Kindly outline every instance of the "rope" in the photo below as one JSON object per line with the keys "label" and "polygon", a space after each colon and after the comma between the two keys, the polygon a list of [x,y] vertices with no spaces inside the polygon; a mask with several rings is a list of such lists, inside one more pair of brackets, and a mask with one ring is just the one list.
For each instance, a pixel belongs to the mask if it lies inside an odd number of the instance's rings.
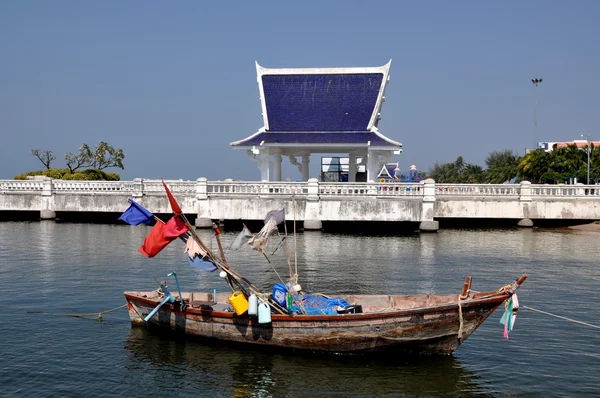
{"label": "rope", "polygon": [[526,308],[533,311],[541,313],[558,318],[572,322],[595,328],[600,329],[600,326],[595,325],[588,323],[576,320],[562,316],[554,314],[544,311],[540,310],[527,306],[521,305],[520,308]]}
{"label": "rope", "polygon": [[94,316],[98,316],[98,319],[102,320],[102,315],[108,313],[112,312],[125,307],[128,305],[126,304],[125,304],[118,307],[105,311],[97,313],[85,314],[60,314],[58,315],[73,317],[83,317]]}

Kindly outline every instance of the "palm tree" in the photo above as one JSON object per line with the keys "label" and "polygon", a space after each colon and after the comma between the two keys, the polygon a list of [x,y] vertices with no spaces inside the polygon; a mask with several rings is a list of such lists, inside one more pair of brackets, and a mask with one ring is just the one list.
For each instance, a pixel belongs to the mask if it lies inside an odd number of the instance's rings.
{"label": "palm tree", "polygon": [[528,153],[521,159],[517,167],[518,175],[524,179],[529,181],[532,183],[539,183],[542,175],[550,169],[551,152],[547,152],[540,150],[536,150]]}
{"label": "palm tree", "polygon": [[518,174],[518,166],[521,159],[518,155],[514,154],[512,150],[506,150],[502,151],[495,151],[489,154],[485,161],[487,168],[486,183],[498,184],[513,180]]}
{"label": "palm tree", "polygon": [[460,183],[468,183],[472,184],[479,183],[483,183],[486,177],[486,173],[480,165],[467,164],[462,171],[460,175]]}

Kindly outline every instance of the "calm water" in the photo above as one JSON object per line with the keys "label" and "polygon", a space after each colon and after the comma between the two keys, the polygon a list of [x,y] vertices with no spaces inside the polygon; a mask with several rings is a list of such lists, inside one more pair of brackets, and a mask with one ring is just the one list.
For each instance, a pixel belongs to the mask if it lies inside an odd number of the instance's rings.
{"label": "calm water", "polygon": [[[162,280],[173,269],[178,273],[183,290],[228,290],[217,275],[189,269],[183,256],[181,242],[175,241],[154,259],[147,259],[136,251],[150,228],[108,225],[0,222],[0,279],[3,302],[0,326],[0,396],[187,396],[234,397],[459,396],[600,396],[600,329],[569,322],[522,308],[509,341],[502,338],[501,310],[492,315],[451,357],[381,360],[363,358],[296,356],[173,339],[138,328],[131,328],[125,308],[105,315],[103,321],[60,315],[96,313],[124,305],[123,290],[155,290],[154,276]],[[600,326],[600,269],[597,259],[600,234],[529,230],[495,230],[489,231],[443,230],[436,234],[408,236],[357,236],[316,233],[299,234],[297,242],[298,266],[302,287],[313,292],[350,293],[458,293],[467,274],[472,276],[474,290],[493,290],[526,272],[531,275],[519,291],[520,304]],[[269,265],[255,251],[228,252],[228,261],[258,285],[269,289],[278,279]],[[288,273],[282,249],[272,256],[280,274]],[[234,239],[234,233],[224,234],[225,246]],[[208,243],[209,233],[201,233]]]}

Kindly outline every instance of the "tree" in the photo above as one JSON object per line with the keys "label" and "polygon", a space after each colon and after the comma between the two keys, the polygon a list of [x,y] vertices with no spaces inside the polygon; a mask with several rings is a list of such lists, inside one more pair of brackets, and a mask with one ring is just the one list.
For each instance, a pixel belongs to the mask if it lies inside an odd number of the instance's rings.
{"label": "tree", "polygon": [[114,148],[107,143],[108,142],[101,141],[96,147],[93,157],[92,167],[97,169],[102,170],[109,167],[116,167],[124,169],[123,162],[125,155],[122,149]]}
{"label": "tree", "polygon": [[499,184],[512,180],[518,176],[518,166],[521,158],[515,154],[514,154],[512,150],[505,150],[503,151],[495,151],[489,154],[485,161],[487,168],[486,183]]}
{"label": "tree", "polygon": [[80,151],[76,154],[70,153],[65,154],[65,161],[66,159],[68,169],[72,173],[82,167],[89,167],[92,165],[94,157],[89,146],[85,143],[77,150]]}
{"label": "tree", "polygon": [[462,170],[460,174],[460,183],[468,183],[472,184],[483,183],[485,179],[487,173],[483,170],[481,166],[477,165],[470,164],[466,164],[466,165]]}
{"label": "tree", "polygon": [[436,163],[429,174],[429,177],[440,183],[482,183],[485,178],[485,171],[480,166],[467,163],[462,156],[458,156],[455,162],[443,164]]}
{"label": "tree", "polygon": [[541,176],[549,170],[551,158],[550,152],[546,152],[542,150],[537,150],[527,153],[521,160],[517,168],[519,176],[535,184],[540,182]]}
{"label": "tree", "polygon": [[122,149],[116,149],[111,146],[105,141],[102,141],[96,145],[95,151],[92,151],[88,145],[84,143],[79,149],[77,154],[69,153],[65,154],[65,159],[67,162],[67,166],[71,172],[73,172],[83,167],[91,167],[98,170],[102,170],[109,167],[118,167],[124,169],[123,162],[125,155]]}
{"label": "tree", "polygon": [[455,170],[453,163],[440,164],[436,162],[429,174],[429,178],[431,178],[439,183],[452,183],[458,181],[458,175]]}
{"label": "tree", "polygon": [[30,149],[31,153],[39,159],[47,170],[49,170],[52,162],[56,159],[54,155],[53,156],[52,151],[47,150],[35,149]]}

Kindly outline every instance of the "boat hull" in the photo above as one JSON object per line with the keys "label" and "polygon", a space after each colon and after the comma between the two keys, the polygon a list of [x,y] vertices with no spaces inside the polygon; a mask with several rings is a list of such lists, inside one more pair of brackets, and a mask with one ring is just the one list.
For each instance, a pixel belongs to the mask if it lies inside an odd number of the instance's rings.
{"label": "boat hull", "polygon": [[[425,354],[450,354],[475,331],[478,327],[509,295],[505,293],[496,293],[484,297],[459,300],[457,295],[445,297],[446,303],[428,306],[359,314],[327,315],[298,315],[294,316],[273,314],[271,324],[259,324],[257,318],[244,314],[239,316],[232,312],[216,311],[207,305],[194,306],[191,298],[201,296],[209,299],[210,293],[183,293],[184,300],[192,304],[182,311],[178,302],[164,305],[147,323],[143,320],[164,298],[155,293],[125,292],[132,324],[154,326],[196,337],[261,346],[341,354],[390,353]],[[351,302],[366,302],[377,296],[351,296]],[[401,300],[403,296],[385,296],[389,301]]]}

